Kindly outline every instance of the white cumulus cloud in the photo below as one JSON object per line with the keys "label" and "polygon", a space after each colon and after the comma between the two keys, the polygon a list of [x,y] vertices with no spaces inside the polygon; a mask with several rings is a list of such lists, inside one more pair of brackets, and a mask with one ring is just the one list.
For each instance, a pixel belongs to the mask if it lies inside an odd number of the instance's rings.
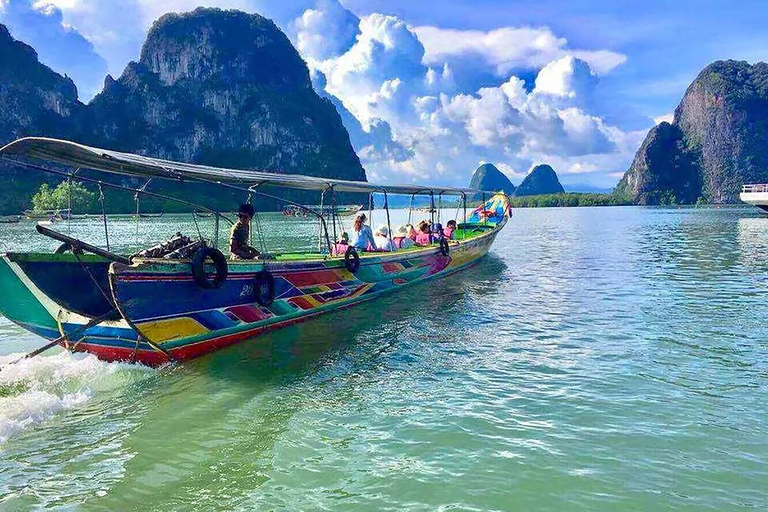
{"label": "white cumulus cloud", "polygon": [[437,65],[462,61],[482,62],[494,71],[497,76],[505,76],[515,69],[537,69],[551,61],[569,53],[585,61],[599,74],[606,74],[627,60],[625,56],[619,53],[606,50],[593,51],[567,48],[567,39],[558,37],[548,28],[517,27],[507,27],[486,31],[445,29],[432,26],[421,26],[414,29],[426,49],[424,62],[428,65]]}

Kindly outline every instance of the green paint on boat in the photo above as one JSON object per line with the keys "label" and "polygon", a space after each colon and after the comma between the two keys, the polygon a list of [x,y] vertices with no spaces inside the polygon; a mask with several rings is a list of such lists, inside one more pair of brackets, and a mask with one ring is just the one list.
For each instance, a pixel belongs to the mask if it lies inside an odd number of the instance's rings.
{"label": "green paint on boat", "polygon": [[12,270],[8,261],[5,256],[0,259],[0,295],[15,298],[12,300],[0,301],[0,313],[14,323],[32,325],[54,329],[58,328],[55,320],[34,295]]}

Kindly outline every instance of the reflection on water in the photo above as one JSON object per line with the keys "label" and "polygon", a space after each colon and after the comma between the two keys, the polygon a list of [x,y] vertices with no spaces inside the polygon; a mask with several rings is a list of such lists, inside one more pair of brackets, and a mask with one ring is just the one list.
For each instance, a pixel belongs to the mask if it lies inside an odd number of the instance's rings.
{"label": "reflection on water", "polygon": [[[768,220],[749,209],[582,208],[519,210],[486,259],[464,272],[273,332],[186,364],[150,370],[58,355],[40,360],[16,376],[0,374],[0,399],[24,403],[25,393],[39,391],[61,401],[77,395],[83,400],[45,409],[23,426],[23,413],[0,415],[17,423],[0,444],[0,508],[53,507],[95,509],[179,510],[343,509],[350,510],[678,510],[766,508],[765,469],[768,465],[766,402],[768,347],[765,244]],[[35,344],[35,338],[0,320],[0,349],[7,354]],[[288,246],[293,232],[314,227],[289,226],[276,217],[267,227]],[[18,235],[0,231],[0,244],[23,247]],[[166,217],[153,227],[157,237],[176,229]],[[135,235],[135,225],[116,226]]]}

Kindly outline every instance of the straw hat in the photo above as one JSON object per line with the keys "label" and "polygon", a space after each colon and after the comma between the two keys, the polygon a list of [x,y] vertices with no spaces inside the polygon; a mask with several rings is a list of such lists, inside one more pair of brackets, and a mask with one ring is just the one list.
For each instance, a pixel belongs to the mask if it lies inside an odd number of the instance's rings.
{"label": "straw hat", "polygon": [[389,235],[389,230],[387,226],[382,224],[383,225],[378,226],[377,231],[376,229],[376,234],[381,236],[388,237]]}
{"label": "straw hat", "polygon": [[407,237],[410,231],[406,225],[400,225],[397,229],[395,234],[399,237]]}

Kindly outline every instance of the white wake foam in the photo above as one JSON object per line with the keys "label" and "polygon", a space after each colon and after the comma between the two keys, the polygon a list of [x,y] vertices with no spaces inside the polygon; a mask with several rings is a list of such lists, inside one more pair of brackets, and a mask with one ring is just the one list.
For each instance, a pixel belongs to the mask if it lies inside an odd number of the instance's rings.
{"label": "white wake foam", "polygon": [[46,421],[61,411],[79,406],[91,398],[94,392],[117,387],[126,381],[122,378],[115,378],[128,370],[127,374],[151,372],[149,368],[132,365],[113,363],[106,363],[89,354],[72,354],[65,351],[52,356],[42,356],[22,361],[9,367],[8,363],[19,358],[23,354],[14,354],[0,357],[0,430],[0,444],[4,443],[8,438],[28,428]]}

